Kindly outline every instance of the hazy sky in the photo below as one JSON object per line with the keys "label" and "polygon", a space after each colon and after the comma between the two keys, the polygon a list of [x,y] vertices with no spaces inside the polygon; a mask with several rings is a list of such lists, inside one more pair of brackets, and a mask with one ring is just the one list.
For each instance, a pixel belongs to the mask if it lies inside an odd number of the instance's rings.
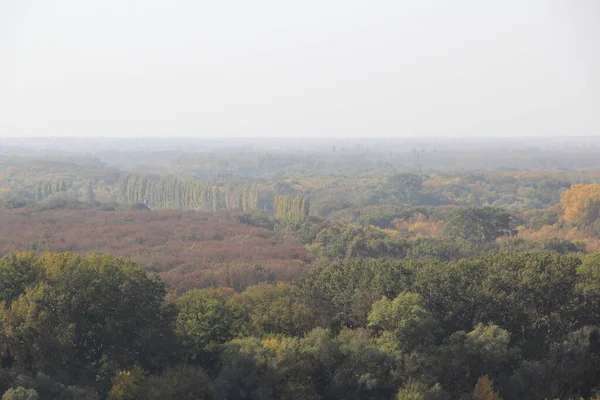
{"label": "hazy sky", "polygon": [[395,0],[391,1],[317,0],[288,1],[276,0],[101,0],[0,0],[0,136],[169,136],[441,136],[600,135],[600,0]]}

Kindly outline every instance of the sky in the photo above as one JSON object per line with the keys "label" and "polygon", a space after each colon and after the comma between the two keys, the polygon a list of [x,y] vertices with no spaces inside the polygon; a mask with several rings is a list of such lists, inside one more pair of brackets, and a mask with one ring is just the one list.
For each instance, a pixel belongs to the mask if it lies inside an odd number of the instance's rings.
{"label": "sky", "polygon": [[237,1],[227,0],[0,0],[0,137],[42,136],[211,137],[402,137],[565,136],[600,135],[600,0],[417,0],[314,0],[292,1],[270,0]]}

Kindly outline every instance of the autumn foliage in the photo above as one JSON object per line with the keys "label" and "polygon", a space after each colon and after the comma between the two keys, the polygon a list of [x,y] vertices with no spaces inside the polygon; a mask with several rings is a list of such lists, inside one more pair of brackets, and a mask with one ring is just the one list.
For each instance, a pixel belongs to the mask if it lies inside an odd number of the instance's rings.
{"label": "autumn foliage", "polygon": [[598,219],[600,215],[600,184],[576,184],[571,186],[568,190],[564,191],[561,196],[560,204],[564,212],[563,219],[570,222],[587,223],[591,223]]}
{"label": "autumn foliage", "polygon": [[493,389],[493,381],[486,375],[479,378],[476,385],[474,389],[473,398],[479,400],[503,400]]}
{"label": "autumn foliage", "polygon": [[241,290],[247,286],[262,282],[289,281],[300,274],[309,260],[307,251],[301,246],[278,239],[273,231],[266,228],[242,223],[232,212],[206,213],[187,211],[139,211],[117,212],[86,210],[58,210],[46,211],[22,210],[5,210],[0,227],[0,255],[23,250],[85,253],[94,252],[123,256],[135,261],[147,271],[158,273],[168,287],[179,292],[194,288],[226,286]]}

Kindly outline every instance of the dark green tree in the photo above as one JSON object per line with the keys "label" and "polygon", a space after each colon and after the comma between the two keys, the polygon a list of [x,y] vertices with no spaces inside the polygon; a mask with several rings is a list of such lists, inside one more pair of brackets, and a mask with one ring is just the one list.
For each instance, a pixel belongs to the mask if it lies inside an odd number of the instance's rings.
{"label": "dark green tree", "polygon": [[170,350],[171,324],[174,315],[163,304],[166,291],[163,284],[156,278],[150,278],[135,264],[124,259],[97,255],[80,256],[68,253],[61,254],[47,253],[33,259],[34,270],[39,265],[43,271],[31,282],[35,272],[20,282],[27,287],[20,297],[14,298],[19,289],[18,283],[5,299],[14,299],[9,306],[0,309],[1,331],[5,341],[4,356],[11,358],[13,364],[45,372],[52,376],[61,376],[65,383],[95,383],[99,380],[107,379],[116,368],[127,368],[136,363],[151,368],[158,368],[163,364]]}
{"label": "dark green tree", "polygon": [[418,203],[421,194],[423,190],[423,178],[421,175],[413,173],[398,173],[388,177],[386,185],[387,191],[400,202],[409,204]]}
{"label": "dark green tree", "polygon": [[178,300],[179,311],[176,322],[176,330],[188,359],[203,362],[212,360],[214,355],[220,351],[223,344],[246,333],[247,329],[248,319],[243,307],[233,298],[231,293],[218,289],[203,289],[189,291]]}
{"label": "dark green tree", "polygon": [[452,238],[458,238],[478,243],[483,243],[493,241],[499,237],[506,236],[515,235],[516,231],[513,226],[514,218],[510,213],[501,209],[490,207],[476,208],[478,207],[465,207],[463,208],[458,208],[446,222],[444,230],[444,235]]}

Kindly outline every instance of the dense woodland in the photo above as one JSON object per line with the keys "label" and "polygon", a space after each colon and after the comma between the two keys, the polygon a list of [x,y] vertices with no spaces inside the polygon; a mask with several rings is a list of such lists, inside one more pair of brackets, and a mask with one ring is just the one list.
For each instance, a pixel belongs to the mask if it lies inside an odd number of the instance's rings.
{"label": "dense woodland", "polygon": [[474,141],[458,145],[437,141],[414,143],[326,141],[303,146],[281,144],[275,149],[259,142],[225,148],[218,142],[170,148],[138,149],[124,143],[84,148],[77,142],[50,152],[4,144],[0,156],[0,394],[3,399],[322,399],[443,400],[458,399],[600,399],[600,164],[589,142],[521,148],[492,146],[488,154],[482,154],[484,144]]}

